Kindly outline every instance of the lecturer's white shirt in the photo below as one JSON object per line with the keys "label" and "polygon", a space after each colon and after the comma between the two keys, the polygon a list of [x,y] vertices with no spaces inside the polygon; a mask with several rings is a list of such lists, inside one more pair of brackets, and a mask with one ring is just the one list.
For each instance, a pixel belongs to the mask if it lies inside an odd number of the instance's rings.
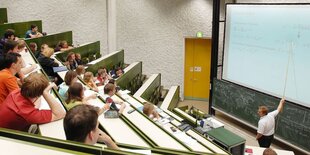
{"label": "lecturer's white shirt", "polygon": [[275,122],[275,118],[279,112],[277,111],[279,110],[275,110],[262,117],[260,119],[258,123],[258,128],[257,133],[259,133],[265,136],[269,136],[274,134]]}

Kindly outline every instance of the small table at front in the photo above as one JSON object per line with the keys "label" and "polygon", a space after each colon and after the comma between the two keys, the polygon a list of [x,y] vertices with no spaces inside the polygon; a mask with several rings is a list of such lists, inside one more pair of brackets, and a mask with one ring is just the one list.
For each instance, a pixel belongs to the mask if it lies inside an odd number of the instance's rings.
{"label": "small table at front", "polygon": [[235,155],[236,154],[238,154],[243,155],[245,146],[245,139],[233,133],[222,127],[220,128],[213,129],[207,132],[208,137],[214,142],[230,152],[231,153]]}

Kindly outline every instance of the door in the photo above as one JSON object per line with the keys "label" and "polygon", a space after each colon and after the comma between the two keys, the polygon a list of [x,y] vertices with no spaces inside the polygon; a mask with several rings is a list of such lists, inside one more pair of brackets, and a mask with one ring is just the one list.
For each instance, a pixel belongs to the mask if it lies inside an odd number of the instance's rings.
{"label": "door", "polygon": [[209,96],[210,84],[211,59],[211,39],[201,38],[186,38],[185,41],[185,64],[184,69],[185,67],[184,84],[184,93],[185,99],[187,99],[208,100]]}

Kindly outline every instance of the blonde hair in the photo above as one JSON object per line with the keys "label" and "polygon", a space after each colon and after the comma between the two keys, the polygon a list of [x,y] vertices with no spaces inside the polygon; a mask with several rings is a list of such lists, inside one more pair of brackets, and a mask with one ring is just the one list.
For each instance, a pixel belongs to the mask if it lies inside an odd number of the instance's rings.
{"label": "blonde hair", "polygon": [[22,49],[26,47],[26,44],[24,40],[19,40],[17,41],[18,45],[18,49]]}
{"label": "blonde hair", "polygon": [[94,76],[92,72],[86,72],[84,75],[84,79],[83,77],[84,82],[88,83],[89,81],[90,83],[91,79],[92,81]]}
{"label": "blonde hair", "polygon": [[152,114],[155,108],[154,105],[148,102],[144,102],[143,109],[143,113],[147,115],[148,116]]}
{"label": "blonde hair", "polygon": [[43,55],[47,57],[51,57],[54,53],[54,49],[50,48],[45,48],[42,53]]}

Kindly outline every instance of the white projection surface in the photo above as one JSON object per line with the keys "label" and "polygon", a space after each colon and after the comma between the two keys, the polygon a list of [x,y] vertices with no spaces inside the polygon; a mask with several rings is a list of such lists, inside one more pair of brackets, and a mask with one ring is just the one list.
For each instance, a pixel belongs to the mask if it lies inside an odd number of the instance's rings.
{"label": "white projection surface", "polygon": [[310,5],[270,5],[266,4],[256,5],[227,5],[225,32],[224,54],[223,67],[223,79],[281,98],[283,95],[288,100],[305,106],[310,108]]}

